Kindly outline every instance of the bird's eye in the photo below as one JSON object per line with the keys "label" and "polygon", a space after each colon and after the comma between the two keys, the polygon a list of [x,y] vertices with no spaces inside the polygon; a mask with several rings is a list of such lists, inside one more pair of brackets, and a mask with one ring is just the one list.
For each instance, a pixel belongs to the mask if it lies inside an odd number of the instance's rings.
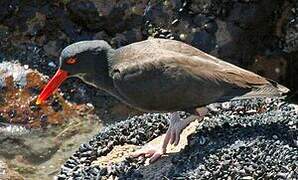
{"label": "bird's eye", "polygon": [[67,59],[66,63],[70,65],[75,64],[77,63],[77,59],[74,57],[70,57],[72,58]]}

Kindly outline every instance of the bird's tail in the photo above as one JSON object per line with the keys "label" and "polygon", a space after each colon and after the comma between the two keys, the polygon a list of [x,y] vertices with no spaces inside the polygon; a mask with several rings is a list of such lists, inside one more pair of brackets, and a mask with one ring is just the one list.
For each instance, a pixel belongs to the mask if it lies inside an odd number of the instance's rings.
{"label": "bird's tail", "polygon": [[272,80],[268,80],[270,83],[262,85],[255,86],[248,92],[244,94],[239,97],[236,97],[231,100],[235,100],[251,98],[268,97],[276,97],[281,98],[283,99],[287,97],[287,95],[290,91],[287,87],[283,86]]}
{"label": "bird's tail", "polygon": [[276,88],[280,95],[284,95],[290,92],[290,90],[286,87],[282,85],[281,85],[274,81],[269,79],[267,79],[271,84],[272,86],[273,84],[274,88]]}

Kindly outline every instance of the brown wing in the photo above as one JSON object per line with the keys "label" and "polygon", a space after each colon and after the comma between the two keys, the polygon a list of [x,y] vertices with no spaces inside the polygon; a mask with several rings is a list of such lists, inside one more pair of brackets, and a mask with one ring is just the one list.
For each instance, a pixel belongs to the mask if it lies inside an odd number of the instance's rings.
{"label": "brown wing", "polygon": [[[208,55],[199,50],[178,41],[164,40],[149,40],[127,46],[126,48],[120,49],[118,56],[122,59],[118,64],[114,65],[112,77],[113,77],[115,86],[121,95],[126,99],[127,103],[144,110],[151,111],[173,111],[186,109],[203,106],[214,102],[223,101],[236,97],[245,95],[256,96],[259,94],[276,95],[279,91],[269,82],[264,78],[252,73]],[[260,91],[256,89],[265,89],[268,89],[264,91]]]}
{"label": "brown wing", "polygon": [[[138,59],[143,55],[141,54],[148,52],[157,53],[156,50],[165,50],[177,52],[188,56],[205,55],[200,53],[204,53],[203,52],[191,46],[179,41],[173,40],[154,38],[152,38],[147,40],[134,43],[131,44],[117,49],[116,58],[117,59],[121,60],[121,62],[126,62],[139,61],[142,59]],[[210,55],[205,54],[208,56]]]}

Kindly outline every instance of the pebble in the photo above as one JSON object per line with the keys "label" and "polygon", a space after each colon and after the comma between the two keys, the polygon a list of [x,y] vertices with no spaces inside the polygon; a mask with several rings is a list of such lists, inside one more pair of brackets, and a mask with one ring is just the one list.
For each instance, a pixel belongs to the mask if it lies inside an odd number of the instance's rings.
{"label": "pebble", "polygon": [[55,63],[51,61],[51,62],[48,63],[48,66],[55,68],[57,67]]}
{"label": "pebble", "polygon": [[62,110],[62,105],[60,103],[58,99],[54,99],[56,100],[52,101],[51,105],[53,109],[55,112],[62,111],[63,109]]}
{"label": "pebble", "polygon": [[180,34],[179,37],[182,41],[185,41],[187,37],[187,35],[185,34]]}
{"label": "pebble", "polygon": [[276,135],[271,136],[274,138],[272,139],[278,139],[278,136]]}
{"label": "pebble", "polygon": [[89,103],[86,104],[86,105],[91,108],[94,108],[93,104]]}

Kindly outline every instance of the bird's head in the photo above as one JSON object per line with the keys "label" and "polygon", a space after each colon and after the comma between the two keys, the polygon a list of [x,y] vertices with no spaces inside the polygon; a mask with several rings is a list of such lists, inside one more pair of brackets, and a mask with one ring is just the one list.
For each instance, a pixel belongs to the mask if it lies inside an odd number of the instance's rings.
{"label": "bird's head", "polygon": [[109,53],[111,53],[112,49],[108,43],[104,41],[100,40],[93,40],[91,41],[83,41],[72,44],[68,46],[61,52],[59,68],[56,73],[51,79],[40,94],[38,98],[36,103],[39,104],[46,100],[53,92],[56,89],[61,85],[63,81],[69,77],[77,77],[88,83],[93,77],[97,76],[96,78],[103,81],[105,77],[108,76],[108,63]]}

